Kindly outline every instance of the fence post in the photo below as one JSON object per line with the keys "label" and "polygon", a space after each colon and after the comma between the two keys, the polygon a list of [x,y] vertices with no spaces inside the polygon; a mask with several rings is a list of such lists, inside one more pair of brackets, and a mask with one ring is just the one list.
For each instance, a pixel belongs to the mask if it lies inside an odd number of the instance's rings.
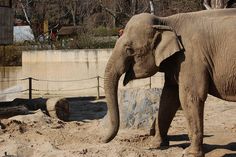
{"label": "fence post", "polygon": [[32,79],[33,78],[29,77],[29,98],[31,101],[32,97]]}
{"label": "fence post", "polygon": [[149,83],[149,87],[151,90],[152,80],[151,82],[151,78],[150,76]]}
{"label": "fence post", "polygon": [[2,61],[3,67],[3,78],[7,77],[6,76],[6,68],[5,70],[6,66],[5,68],[6,64],[6,45],[4,45],[3,48],[3,63]]}
{"label": "fence post", "polygon": [[100,90],[99,89],[100,85],[99,80],[99,76],[97,76],[97,99],[100,99]]}

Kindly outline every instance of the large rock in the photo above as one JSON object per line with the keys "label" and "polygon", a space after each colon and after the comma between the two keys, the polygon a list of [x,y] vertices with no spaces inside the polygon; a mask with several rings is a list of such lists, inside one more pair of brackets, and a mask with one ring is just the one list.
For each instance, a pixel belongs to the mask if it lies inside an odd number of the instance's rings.
{"label": "large rock", "polygon": [[[130,89],[120,90],[118,96],[119,94],[119,100],[120,120],[120,127],[123,128],[137,128],[135,129],[141,128],[145,128],[150,129],[151,126],[154,119],[157,115],[158,113],[160,97],[162,90],[162,89],[157,88],[154,88],[150,89]],[[103,124],[106,128],[110,123],[109,122],[108,113],[103,120]]]}
{"label": "large rock", "polygon": [[158,88],[154,88],[150,89],[131,89],[121,90],[119,96],[119,103],[121,122],[121,128],[131,128],[129,127],[138,128],[149,128],[151,125],[154,119],[157,115],[159,107],[160,96],[162,90]]}

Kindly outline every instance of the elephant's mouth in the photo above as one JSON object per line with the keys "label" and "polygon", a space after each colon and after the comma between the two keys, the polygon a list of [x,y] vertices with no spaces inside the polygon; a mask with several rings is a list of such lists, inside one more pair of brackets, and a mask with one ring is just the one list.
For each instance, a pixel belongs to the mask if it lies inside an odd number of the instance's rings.
{"label": "elephant's mouth", "polygon": [[127,72],[126,70],[125,76],[123,81],[123,85],[126,86],[129,82],[135,78],[134,72],[132,66],[130,66],[128,70]]}

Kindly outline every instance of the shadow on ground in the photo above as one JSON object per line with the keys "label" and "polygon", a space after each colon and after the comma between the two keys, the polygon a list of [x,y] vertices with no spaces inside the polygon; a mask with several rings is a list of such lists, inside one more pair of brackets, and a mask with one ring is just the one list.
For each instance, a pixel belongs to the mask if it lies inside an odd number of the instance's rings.
{"label": "shadow on ground", "polygon": [[70,114],[69,121],[79,121],[90,120],[101,119],[106,115],[107,111],[107,106],[105,101],[102,101],[105,99],[96,100],[96,98],[94,97],[84,97],[82,98],[67,98],[67,99],[69,102],[69,108]]}
{"label": "shadow on ground", "polygon": [[236,157],[236,153],[231,153],[233,154],[226,154],[223,156],[221,157]]}
{"label": "shadow on ground", "polygon": [[[170,135],[169,138],[170,141],[189,141],[189,138],[187,134],[182,134],[180,135]],[[211,137],[214,135],[204,135],[204,138]]]}
{"label": "shadow on ground", "polygon": [[[224,149],[234,151],[236,151],[236,142],[233,142],[226,145],[216,145],[204,144],[204,149],[206,153],[210,152],[217,149]],[[232,154],[226,154],[222,157],[236,157],[236,154],[234,153]]]}
{"label": "shadow on ground", "polygon": [[[203,146],[204,148],[204,152],[207,153],[211,152],[211,151],[219,149],[223,149],[232,151],[236,151],[236,142],[231,142],[233,143],[230,143],[226,145],[220,145],[204,144]],[[185,142],[188,141],[189,141],[188,135],[187,134],[183,134],[181,135],[170,135],[169,138],[170,141],[183,141],[183,143],[172,145],[169,146],[172,147],[180,147],[184,149],[188,147],[190,144],[190,142]],[[234,153],[228,153],[230,154],[226,154],[222,157],[236,157],[236,154]],[[214,135],[204,135],[204,138],[211,137]]]}
{"label": "shadow on ground", "polygon": [[[99,101],[94,97],[75,97],[73,98],[66,98],[66,99],[69,103],[69,121],[77,121],[90,120],[101,119],[106,115],[107,111],[107,106],[105,100],[104,102],[104,97],[100,97]],[[0,119],[5,118],[7,118],[18,115],[25,115],[31,113],[30,111],[34,111],[40,109],[43,111],[46,111],[46,103],[48,99],[43,98],[31,99],[33,100],[17,98],[10,102],[0,102]]]}

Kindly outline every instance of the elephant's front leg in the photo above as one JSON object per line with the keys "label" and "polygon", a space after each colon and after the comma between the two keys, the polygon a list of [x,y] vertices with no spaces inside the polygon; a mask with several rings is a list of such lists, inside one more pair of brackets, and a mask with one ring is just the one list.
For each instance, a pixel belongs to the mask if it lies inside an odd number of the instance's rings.
{"label": "elephant's front leg", "polygon": [[192,89],[188,88],[183,89],[185,88],[180,87],[180,97],[181,105],[183,109],[184,113],[188,123],[189,130],[189,134],[191,141],[191,145],[184,151],[184,155],[188,157],[188,156],[195,157],[203,157],[204,155],[202,146],[203,142],[203,116],[204,106],[205,96],[201,96],[195,92],[192,91]]}
{"label": "elephant's front leg", "polygon": [[155,125],[155,128],[155,135],[152,140],[150,146],[153,148],[158,148],[161,146],[167,146],[169,145],[169,141],[167,137],[167,133],[171,123],[174,117],[176,112],[180,106],[179,96],[178,91],[178,86],[176,85],[168,84],[167,80],[164,86],[160,100],[160,103],[158,116],[156,122],[155,120],[156,124],[152,126],[152,131],[154,128]]}

